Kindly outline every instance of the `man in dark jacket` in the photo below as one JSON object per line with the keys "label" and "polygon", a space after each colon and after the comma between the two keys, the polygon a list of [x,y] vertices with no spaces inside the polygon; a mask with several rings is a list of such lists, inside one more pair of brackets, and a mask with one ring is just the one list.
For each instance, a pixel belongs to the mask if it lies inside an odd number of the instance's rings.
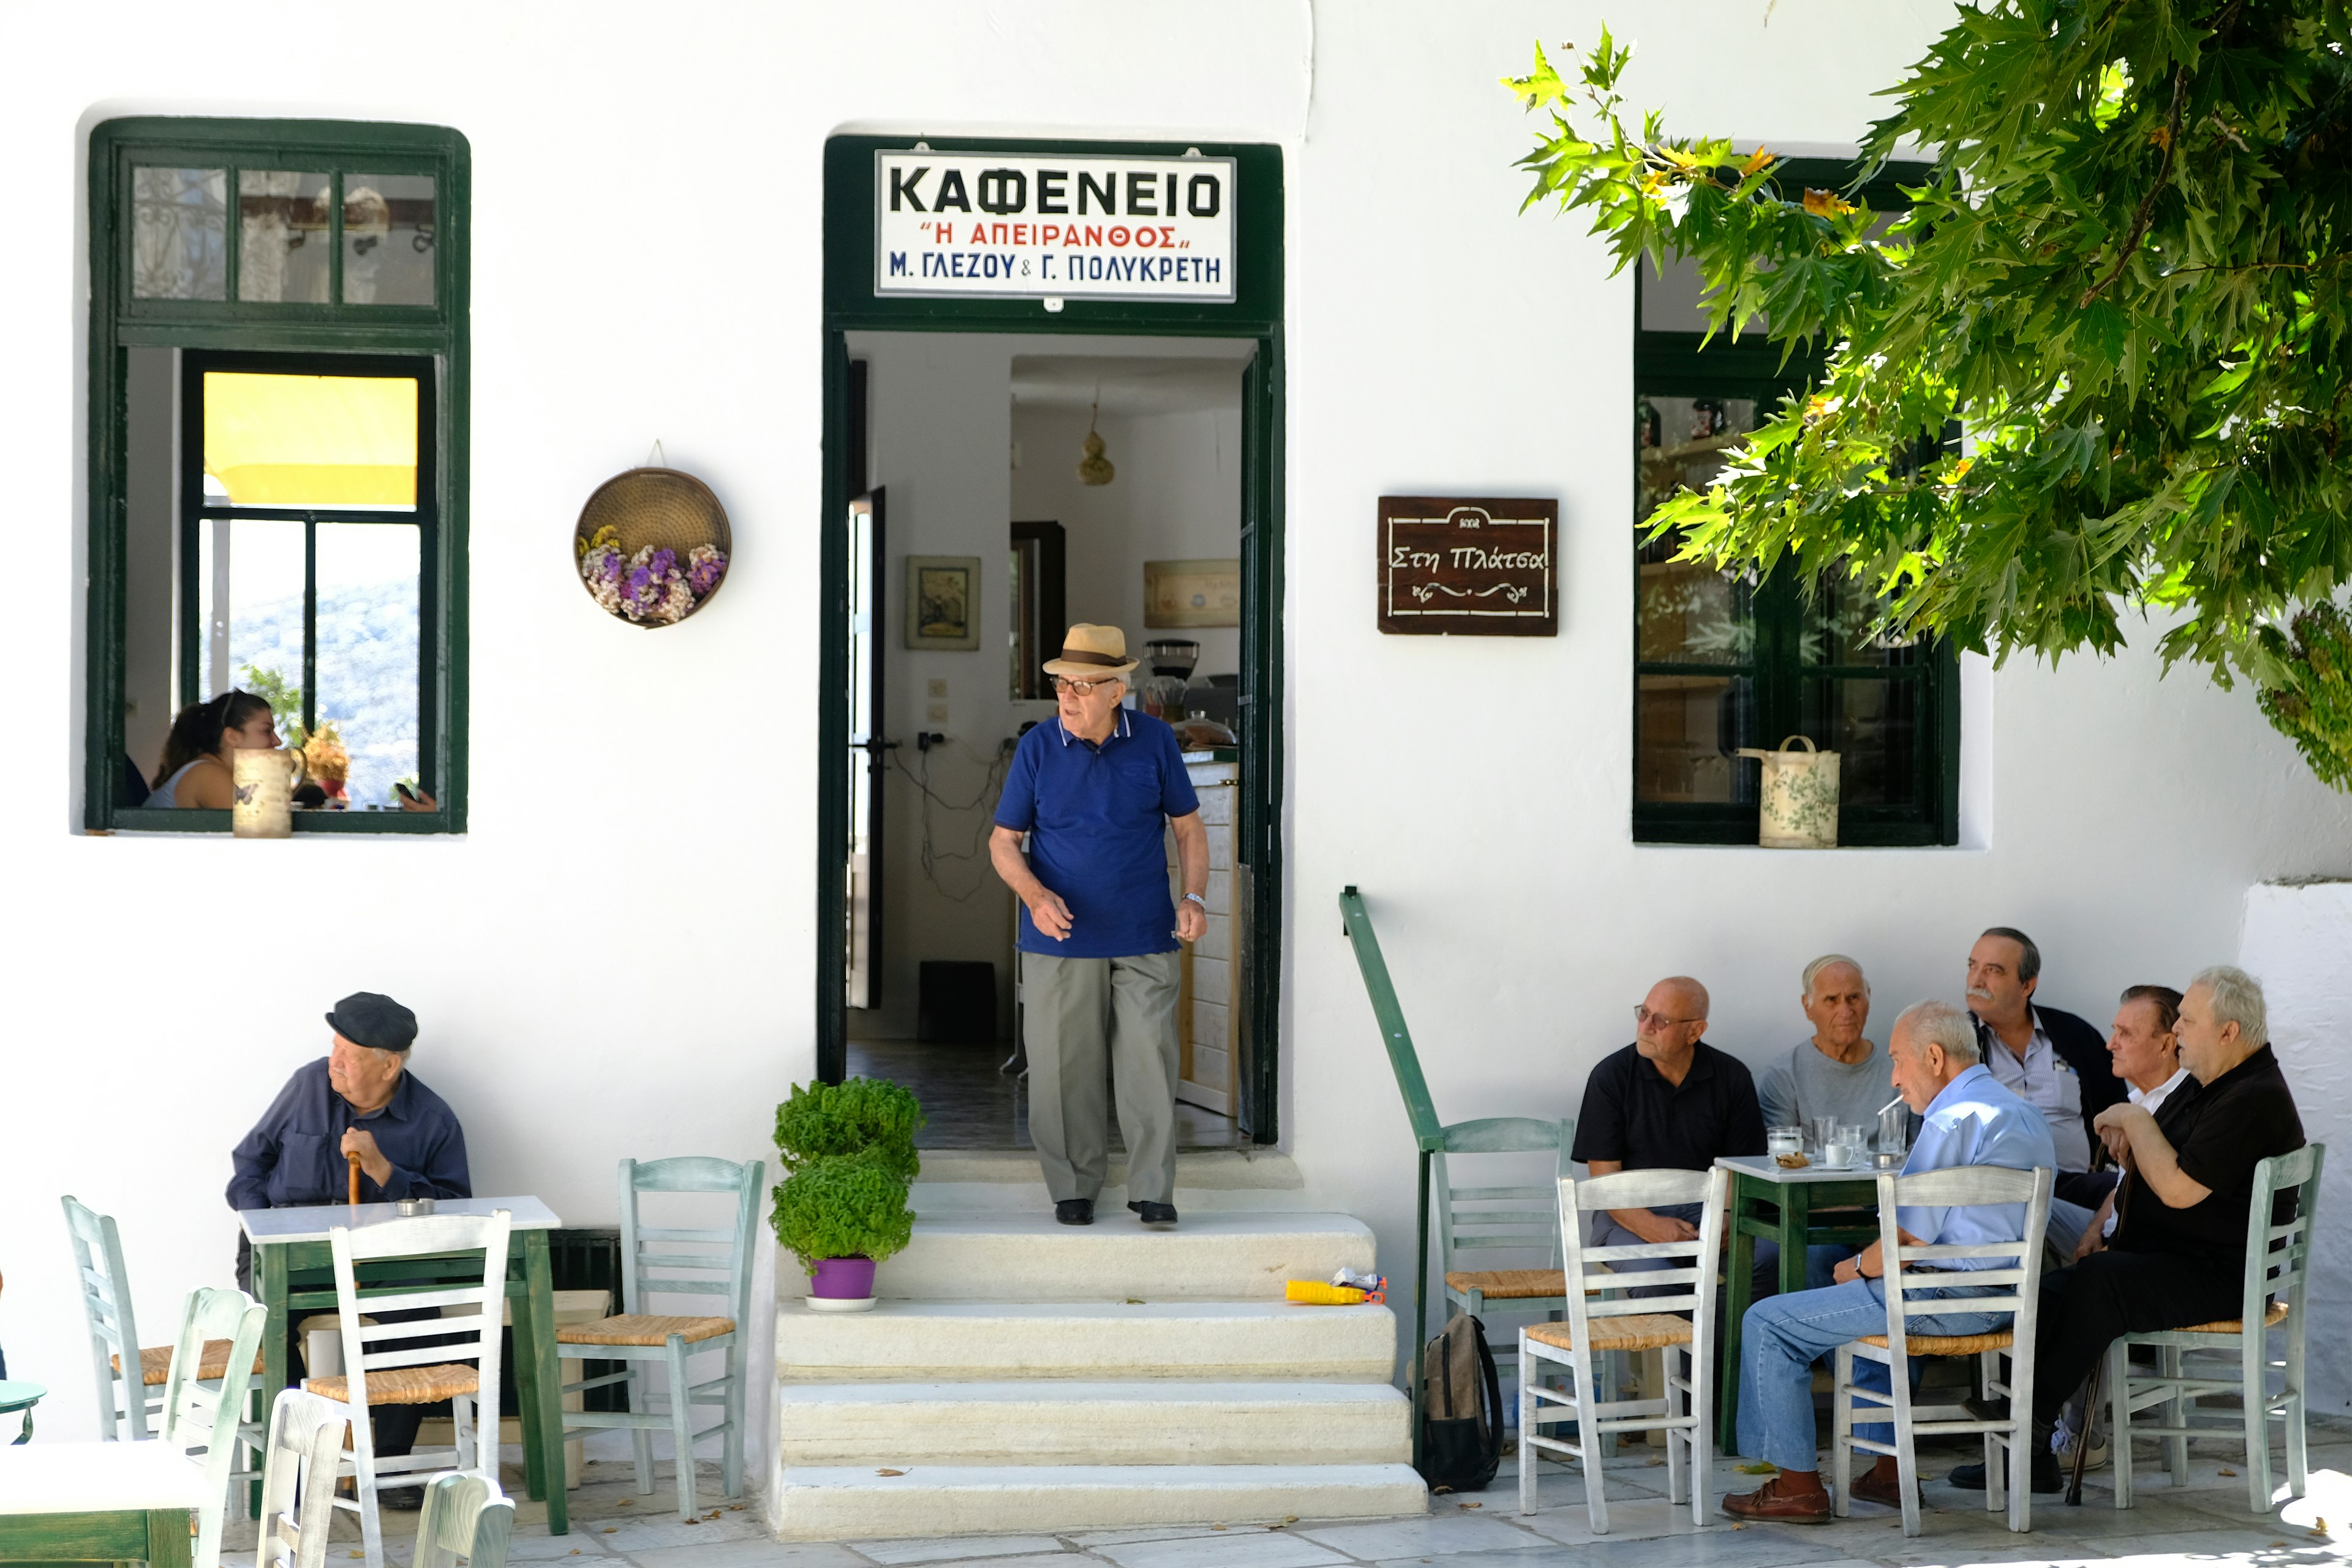
{"label": "man in dark jacket", "polygon": [[2084,1227],[2116,1182],[2113,1173],[2093,1173],[2094,1123],[2100,1111],[2126,1099],[2126,1086],[2115,1076],[2103,1035],[2079,1016],[2032,1003],[2042,964],[2038,946],[2021,930],[1996,926],[1982,932],[1969,956],[1966,995],[1986,1065],[2003,1086],[2041,1110],[2050,1125],[2058,1162],[2048,1234],[2063,1257],[2070,1257]]}

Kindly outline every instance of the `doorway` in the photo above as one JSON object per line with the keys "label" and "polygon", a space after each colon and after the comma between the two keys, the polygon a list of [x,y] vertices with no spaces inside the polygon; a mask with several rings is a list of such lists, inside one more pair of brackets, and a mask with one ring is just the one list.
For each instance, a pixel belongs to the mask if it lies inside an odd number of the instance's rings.
{"label": "doorway", "polygon": [[[1213,833],[1213,935],[1189,954],[1180,1125],[1188,1147],[1224,1148],[1278,1140],[1280,489],[1279,153],[1272,148],[1210,149],[1239,169],[1234,299],[1224,308],[1136,300],[877,298],[874,282],[877,153],[909,142],[844,137],[828,143],[825,512],[818,920],[819,1076],[887,1076],[913,1088],[930,1115],[928,1147],[1026,1148],[1012,899],[987,862],[987,837],[1004,766],[1024,726],[1050,716],[1053,703],[1023,672],[1072,620],[1118,624],[1142,665],[1132,699],[1177,722]],[[1108,484],[1081,485],[1076,469],[1091,429],[1115,470]],[[1139,150],[1020,142],[1080,156]],[[924,155],[1007,147],[930,141]]]}

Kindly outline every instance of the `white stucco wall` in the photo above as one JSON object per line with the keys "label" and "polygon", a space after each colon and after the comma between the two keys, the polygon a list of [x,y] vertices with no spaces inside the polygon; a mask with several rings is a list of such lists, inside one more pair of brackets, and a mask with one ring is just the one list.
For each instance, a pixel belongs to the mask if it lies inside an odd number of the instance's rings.
{"label": "white stucco wall", "polygon": [[[421,0],[390,27],[376,14],[240,4],[209,13],[127,0],[116,6],[0,10],[0,143],[13,151],[18,220],[0,258],[15,372],[0,384],[18,589],[0,626],[16,745],[0,777],[0,848],[11,899],[0,976],[9,1005],[0,1089],[0,1335],[14,1372],[57,1387],[41,1430],[65,1439],[93,1429],[58,1193],[121,1215],[150,1342],[163,1339],[183,1290],[227,1278],[226,1150],[292,1067],[320,1047],[323,1005],[363,984],[402,995],[426,1022],[415,1068],[462,1110],[482,1192],[535,1191],[575,1224],[610,1223],[618,1156],[763,1153],[772,1103],[812,1067],[822,145],[839,130],[1215,137],[1279,142],[1288,180],[1285,1131],[1318,1201],[1369,1219],[1392,1272],[1409,1272],[1412,1155],[1331,899],[1349,881],[1370,895],[1443,1115],[1566,1114],[1650,978],[1688,969],[1715,987],[1717,1039],[1757,1062],[1794,1037],[1797,967],[1829,947],[1862,956],[1886,1006],[1956,987],[1969,937],[1993,920],[2033,930],[2049,955],[2048,999],[2101,1017],[2116,989],[2233,952],[2243,889],[2265,877],[2352,869],[2352,822],[2238,695],[2158,677],[2150,656],[1975,674],[1965,748],[1974,848],[1804,856],[1633,847],[1629,837],[1629,283],[1608,280],[1581,222],[1517,213],[1528,127],[1493,79],[1523,68],[1530,40],[1593,36],[1596,0],[1475,7],[1213,0],[1179,13],[949,5],[484,7]],[[455,125],[474,146],[471,832],[464,839],[249,843],[79,837],[84,486],[83,148],[96,121],[125,113],[351,116]],[[1630,95],[1745,138],[1851,142],[1946,8],[1901,0],[1742,1],[1690,27],[1686,5],[1609,8],[1643,48]],[[1558,495],[1565,583],[1557,639],[1383,639],[1373,630],[1367,529],[1381,492]],[[647,636],[598,615],[567,571],[564,542],[583,499],[656,439],[726,499],[740,549],[727,594],[688,626]]]}
{"label": "white stucco wall", "polygon": [[2352,1407],[2352,1247],[2343,1218],[2352,1199],[2352,1068],[2344,1047],[2352,1025],[2352,882],[2258,885],[2247,893],[2239,963],[2263,983],[2273,1047],[2291,1084],[2307,1140],[2329,1146],[2321,1181],[2321,1223],[2314,1229],[2309,1322],[2305,1330],[2310,1406],[2317,1413],[2340,1414]]}

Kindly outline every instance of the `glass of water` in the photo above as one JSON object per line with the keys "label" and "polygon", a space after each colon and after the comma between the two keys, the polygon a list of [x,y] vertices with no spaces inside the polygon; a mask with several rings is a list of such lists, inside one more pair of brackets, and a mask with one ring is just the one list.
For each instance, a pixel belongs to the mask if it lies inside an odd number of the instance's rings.
{"label": "glass of water", "polygon": [[1804,1140],[1803,1128],[1794,1125],[1784,1125],[1768,1128],[1768,1153],[1774,1157],[1802,1152]]}

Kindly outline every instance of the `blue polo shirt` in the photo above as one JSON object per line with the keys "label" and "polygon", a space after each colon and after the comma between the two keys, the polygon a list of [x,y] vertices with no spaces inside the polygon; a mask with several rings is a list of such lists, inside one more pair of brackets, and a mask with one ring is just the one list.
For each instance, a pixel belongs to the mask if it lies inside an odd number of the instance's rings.
{"label": "blue polo shirt", "polygon": [[1099,745],[1073,737],[1056,717],[1033,728],[1018,743],[995,814],[996,826],[1031,835],[1028,862],[1042,884],[1063,899],[1073,915],[1070,935],[1059,942],[1037,931],[1025,905],[1019,911],[1018,950],[1063,957],[1110,958],[1175,951],[1174,913],[1163,834],[1166,819],[1194,814],[1199,806],[1172,728],[1148,714],[1121,708],[1114,732]]}

